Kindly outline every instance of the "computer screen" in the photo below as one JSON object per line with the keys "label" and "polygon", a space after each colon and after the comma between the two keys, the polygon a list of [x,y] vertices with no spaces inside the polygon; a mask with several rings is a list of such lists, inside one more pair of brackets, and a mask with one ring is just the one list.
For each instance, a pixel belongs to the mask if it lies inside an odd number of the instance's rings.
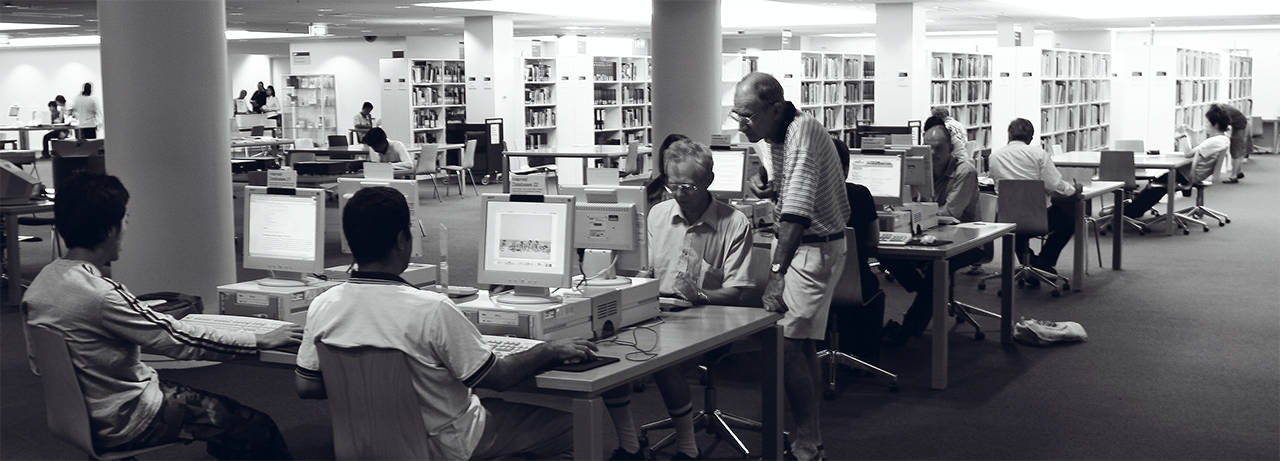
{"label": "computer screen", "polygon": [[552,288],[570,286],[573,273],[572,263],[575,252],[573,247],[574,197],[561,195],[531,196],[504,194],[482,194],[481,199],[481,226],[483,230],[477,275],[477,283],[515,286],[515,293],[498,297],[498,303],[527,304],[555,303],[559,300],[549,295]]}
{"label": "computer screen", "polygon": [[859,126],[856,130],[856,134],[854,138],[856,145],[850,148],[863,148],[863,139],[872,137],[879,138],[884,138],[884,145],[909,145],[916,144],[915,132],[911,126]]}
{"label": "computer screen", "polygon": [[[380,186],[390,187],[402,193],[405,197],[409,207],[413,244],[412,257],[423,257],[423,252],[421,234],[422,230],[416,213],[419,205],[418,194],[418,186],[416,180],[398,180],[355,178],[338,178],[339,216],[350,198],[358,191],[364,188]],[[341,249],[343,253],[351,253],[350,249],[344,233],[341,239]]]}
{"label": "computer screen", "polygon": [[9,117],[19,117],[20,111],[20,106],[16,104],[10,107],[9,112]]}
{"label": "computer screen", "polygon": [[[912,195],[911,199],[924,202],[936,202],[932,172],[932,153],[929,146],[911,146],[905,151],[904,162],[904,183],[911,187]],[[901,151],[889,150],[886,153],[894,153]]]}
{"label": "computer screen", "polygon": [[730,200],[743,198],[746,190],[744,180],[746,172],[748,149],[731,149],[729,150],[712,150],[714,179],[708,189],[717,198],[726,202]]}
{"label": "computer screen", "polygon": [[858,153],[851,153],[849,173],[845,181],[862,185],[869,189],[876,205],[902,205],[903,201],[902,195],[905,171],[902,153],[891,154],[869,155]]}
{"label": "computer screen", "polygon": [[272,271],[272,278],[260,280],[258,284],[276,286],[301,285],[312,283],[304,275],[324,272],[325,191],[321,189],[276,189],[259,186],[246,186],[243,231],[243,259],[245,268]]}
{"label": "computer screen", "polygon": [[[592,186],[562,185],[559,189],[560,194],[574,196],[575,202],[574,248],[612,251],[612,255],[617,257],[617,262],[613,264],[614,272],[630,276],[649,269],[649,261],[646,222],[650,206],[643,186]],[[588,285],[599,285],[612,283],[603,281],[618,279],[607,273],[588,281]],[[584,266],[580,272],[590,277],[599,272],[600,268]],[[628,282],[623,279],[615,284]]]}

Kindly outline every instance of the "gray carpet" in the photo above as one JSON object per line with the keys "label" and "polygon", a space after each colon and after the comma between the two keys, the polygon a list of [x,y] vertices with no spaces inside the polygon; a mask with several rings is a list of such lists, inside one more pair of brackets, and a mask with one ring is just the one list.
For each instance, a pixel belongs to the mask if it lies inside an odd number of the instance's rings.
{"label": "gray carpet", "polygon": [[[1206,203],[1234,218],[1226,227],[1171,236],[1126,234],[1123,271],[1101,270],[1093,260],[1086,290],[1051,299],[1046,289],[1016,289],[1018,315],[1039,319],[1079,321],[1090,334],[1087,342],[1049,347],[999,346],[994,322],[987,321],[988,340],[975,341],[969,328],[951,336],[950,389],[939,391],[929,389],[929,335],[883,352],[882,365],[900,375],[901,392],[889,393],[882,381],[841,371],[839,396],[822,406],[823,430],[828,459],[1280,459],[1280,250],[1276,199],[1280,197],[1280,156],[1259,154],[1245,167],[1248,175],[1241,183],[1210,187]],[[292,391],[292,370],[226,363],[201,369],[161,371],[163,377],[231,396],[273,415],[298,459],[333,459],[326,403],[297,400]],[[47,434],[39,381],[27,368],[16,311],[0,312],[0,459],[83,459],[83,455]],[[451,227],[454,283],[474,282],[478,219],[474,195],[460,200],[455,190],[438,203],[427,186],[420,211],[430,236],[426,253],[435,255],[434,225],[442,221]],[[721,409],[750,417],[759,416],[752,356],[736,355],[718,369]],[[994,291],[978,292],[974,276],[958,275],[957,297],[976,305],[999,306]],[[658,393],[650,388],[632,397],[640,422],[660,418],[663,413]],[[24,276],[31,278],[48,259],[48,244],[24,244]],[[883,284],[888,296],[886,319],[899,319],[912,298],[894,283]],[[142,457],[146,459],[209,459],[200,443]],[[351,261],[338,252],[336,232],[328,233],[328,262],[332,265]],[[722,443],[711,458],[739,458]],[[701,406],[701,388],[690,373],[696,407]],[[1059,262],[1059,271],[1070,272],[1069,253]],[[758,438],[746,433],[747,445],[758,448]],[[1103,237],[1103,255],[1110,255],[1109,238]],[[700,440],[705,448],[713,439],[703,433]],[[241,270],[241,280],[260,275]],[[674,454],[669,449],[657,455],[662,460]],[[481,186],[482,191],[497,191],[500,186]]]}

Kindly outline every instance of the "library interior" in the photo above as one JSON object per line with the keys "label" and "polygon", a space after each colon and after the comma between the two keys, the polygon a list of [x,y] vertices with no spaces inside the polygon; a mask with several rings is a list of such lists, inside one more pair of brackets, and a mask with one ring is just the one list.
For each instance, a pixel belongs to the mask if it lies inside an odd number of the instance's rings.
{"label": "library interior", "polygon": [[731,459],[1280,459],[1280,155],[1280,1],[1242,0],[1214,8],[1188,2],[964,0],[479,0],[475,1],[11,0],[0,7],[0,203],[4,269],[0,301],[0,459],[418,458]]}

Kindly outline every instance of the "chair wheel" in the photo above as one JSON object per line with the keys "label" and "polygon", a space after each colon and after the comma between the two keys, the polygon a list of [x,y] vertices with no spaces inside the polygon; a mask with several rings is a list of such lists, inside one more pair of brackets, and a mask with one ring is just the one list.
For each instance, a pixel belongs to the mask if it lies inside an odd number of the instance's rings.
{"label": "chair wheel", "polygon": [[1203,227],[1203,232],[1209,232],[1210,229],[1207,225]]}
{"label": "chair wheel", "polygon": [[1226,223],[1230,223],[1232,221],[1228,218],[1226,218],[1225,221]]}
{"label": "chair wheel", "polygon": [[1219,227],[1223,227],[1225,226],[1225,222],[1219,222],[1218,225]]}
{"label": "chair wheel", "polygon": [[997,291],[997,296],[1000,297],[1002,297],[1003,293],[1002,289]]}
{"label": "chair wheel", "polygon": [[489,185],[490,183],[490,177],[488,175],[481,177],[480,184],[483,185]]}
{"label": "chair wheel", "polygon": [[899,391],[900,389],[898,383],[894,382],[890,383],[888,387],[890,392],[894,392],[895,393]]}
{"label": "chair wheel", "polygon": [[1064,281],[1062,288],[1063,291],[1070,291],[1070,287],[1069,282],[1066,282]]}
{"label": "chair wheel", "polygon": [[1055,289],[1051,292],[1051,296],[1055,298],[1061,297],[1060,296],[1060,291]]}
{"label": "chair wheel", "polygon": [[1145,235],[1146,231],[1145,229],[1140,229],[1142,228],[1138,229],[1138,232],[1140,236],[1143,235]]}
{"label": "chair wheel", "polygon": [[978,286],[977,284],[977,289],[980,290],[985,290],[986,287],[985,282],[979,282]]}
{"label": "chair wheel", "polygon": [[985,339],[985,333],[981,331],[976,331],[974,336],[975,340],[981,341]]}
{"label": "chair wheel", "polygon": [[834,400],[836,396],[836,395],[835,391],[831,389],[828,389],[823,392],[823,398],[826,400]]}
{"label": "chair wheel", "polygon": [[1189,233],[1190,233],[1188,229],[1183,229],[1183,234],[1185,235],[1189,235]]}
{"label": "chair wheel", "polygon": [[1024,280],[1020,279],[1018,281],[1017,279],[1017,284],[1019,287],[1023,287],[1027,284],[1026,283]]}
{"label": "chair wheel", "polygon": [[1101,236],[1105,236],[1107,231],[1105,230],[1100,229],[1099,231],[1099,235]]}

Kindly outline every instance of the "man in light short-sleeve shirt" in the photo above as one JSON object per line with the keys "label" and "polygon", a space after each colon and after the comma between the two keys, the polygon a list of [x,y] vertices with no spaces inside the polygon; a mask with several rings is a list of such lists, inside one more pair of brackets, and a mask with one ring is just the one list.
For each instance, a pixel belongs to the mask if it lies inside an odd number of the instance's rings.
{"label": "man in light short-sleeve shirt", "polygon": [[410,372],[425,426],[430,459],[486,459],[520,455],[540,459],[567,457],[572,450],[572,417],[566,413],[538,406],[510,403],[497,399],[480,399],[470,391],[477,386],[503,390],[549,366],[571,358],[592,358],[595,345],[582,340],[559,340],[499,359],[489,348],[478,331],[445,295],[416,289],[398,276],[408,265],[412,244],[408,206],[402,194],[389,187],[376,187],[359,190],[343,209],[343,230],[358,266],[349,281],[331,289],[313,300],[298,355],[296,385],[300,398],[327,398],[316,342],[333,347],[375,347],[403,351],[411,363]]}

